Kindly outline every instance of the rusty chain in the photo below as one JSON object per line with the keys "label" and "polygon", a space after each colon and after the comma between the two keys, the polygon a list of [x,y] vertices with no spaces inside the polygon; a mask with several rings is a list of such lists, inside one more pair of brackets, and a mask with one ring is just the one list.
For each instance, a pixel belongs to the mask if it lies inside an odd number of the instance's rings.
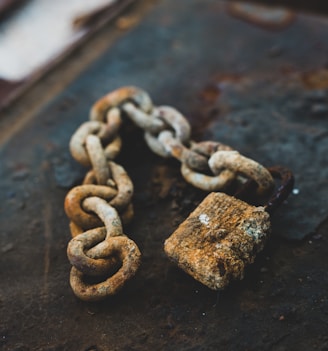
{"label": "rusty chain", "polygon": [[191,128],[185,117],[174,108],[167,106],[155,107],[147,93],[137,87],[123,87],[99,99],[93,106],[90,113],[90,121],[82,124],[71,138],[70,149],[72,156],[81,164],[92,169],[85,176],[83,184],[72,189],[67,195],[65,201],[65,211],[70,220],[70,228],[73,238],[68,245],[68,258],[73,266],[70,276],[70,284],[75,294],[83,300],[95,301],[117,293],[135,273],[140,265],[141,255],[137,245],[123,233],[122,225],[127,223],[133,218],[133,206],[131,201],[133,193],[133,183],[124,168],[113,161],[120,151],[122,143],[119,132],[123,119],[128,116],[138,127],[144,130],[145,141],[153,152],[163,157],[173,157],[181,162],[181,172],[186,181],[197,187],[206,191],[224,190],[234,179],[251,179],[257,183],[257,193],[262,194],[272,189],[274,185],[274,181],[269,171],[258,163],[240,154],[229,146],[213,141],[194,142],[190,140]]}

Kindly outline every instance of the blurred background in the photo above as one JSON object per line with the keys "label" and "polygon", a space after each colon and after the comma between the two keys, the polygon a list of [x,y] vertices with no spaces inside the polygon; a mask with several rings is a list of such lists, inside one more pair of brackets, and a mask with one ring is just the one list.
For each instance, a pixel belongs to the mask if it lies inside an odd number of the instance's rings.
{"label": "blurred background", "polygon": [[[116,18],[116,25],[121,29],[125,30],[139,21],[135,16],[120,19],[119,14],[126,6],[139,1],[131,0],[95,0],[91,2],[86,0],[73,0],[69,1],[61,0],[54,1],[40,0],[0,0],[0,108],[6,106],[31,84],[36,81],[71,52],[84,43],[107,23]],[[328,13],[328,2],[321,0],[308,1],[286,0],[260,0],[246,5],[235,5],[238,7],[229,12],[240,18],[250,17],[254,14],[261,17],[266,21],[271,20],[261,5],[278,8],[282,6],[299,11],[322,15]],[[286,15],[278,11],[269,16],[282,16]],[[238,2],[226,1],[227,6],[233,6]]]}

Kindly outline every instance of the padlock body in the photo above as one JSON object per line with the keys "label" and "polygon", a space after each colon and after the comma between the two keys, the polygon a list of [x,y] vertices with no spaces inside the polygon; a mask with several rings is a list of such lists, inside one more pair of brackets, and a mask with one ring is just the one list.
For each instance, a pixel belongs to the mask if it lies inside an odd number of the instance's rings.
{"label": "padlock body", "polygon": [[165,242],[164,249],[169,258],[195,279],[214,290],[224,289],[232,279],[243,279],[245,266],[253,262],[258,252],[262,250],[271,230],[269,214],[265,211],[264,207],[255,207],[224,193],[210,193],[189,216]]}

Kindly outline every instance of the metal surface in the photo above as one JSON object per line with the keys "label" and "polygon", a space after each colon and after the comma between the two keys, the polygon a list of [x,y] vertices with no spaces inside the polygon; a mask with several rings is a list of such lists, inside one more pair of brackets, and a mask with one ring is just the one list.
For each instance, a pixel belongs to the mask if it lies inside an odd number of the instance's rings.
{"label": "metal surface", "polygon": [[[274,32],[229,16],[222,3],[215,1],[167,1],[159,3],[144,19],[140,25],[118,41],[60,94],[35,114],[30,115],[15,127],[10,126],[6,136],[2,128],[1,165],[1,194],[0,323],[1,347],[5,350],[212,350],[222,349],[245,350],[324,350],[328,348],[327,329],[328,298],[327,293],[327,181],[328,177],[327,88],[328,23],[327,19],[300,15],[286,28]],[[195,139],[222,141],[266,165],[286,164],[295,172],[296,186],[294,194],[273,218],[273,235],[266,248],[250,269],[243,281],[234,284],[219,296],[187,276],[168,261],[163,252],[163,242],[205,195],[186,184],[180,176],[178,162],[158,158],[149,152],[138,130],[128,126],[123,136],[123,152],[119,160],[134,181],[136,219],[125,229],[143,253],[143,263],[138,274],[122,291],[121,295],[103,303],[89,304],[78,301],[70,290],[67,278],[69,270],[65,250],[69,238],[68,223],[62,207],[67,187],[80,183],[85,171],[70,160],[68,148],[70,136],[87,117],[89,106],[103,94],[120,86],[133,84],[150,91],[154,101],[177,107],[191,122]],[[43,85],[32,101],[35,105],[46,93],[47,85]],[[26,105],[16,107],[26,118],[26,108],[34,104],[25,99]],[[310,234],[308,238],[297,242],[289,242],[278,237],[301,238]]]}

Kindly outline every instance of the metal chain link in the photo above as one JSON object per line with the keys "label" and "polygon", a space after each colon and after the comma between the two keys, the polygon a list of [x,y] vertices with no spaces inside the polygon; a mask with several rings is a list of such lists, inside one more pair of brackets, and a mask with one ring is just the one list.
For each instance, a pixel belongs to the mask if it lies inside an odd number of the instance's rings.
{"label": "metal chain link", "polygon": [[[130,118],[136,125],[144,130],[145,141],[153,152],[163,157],[173,157],[181,162],[181,172],[186,181],[199,188],[208,191],[224,190],[230,183],[241,175],[256,182],[258,192],[263,193],[273,189],[274,183],[271,174],[262,166],[256,162],[239,154],[229,146],[211,141],[196,143],[190,140],[191,128],[185,117],[174,108],[167,106],[154,107],[148,94],[137,87],[124,87],[108,94],[97,101],[93,106],[90,113],[90,121],[82,124],[73,135],[70,142],[70,150],[74,158],[83,165],[92,168],[86,175],[83,184],[72,189],[67,195],[65,201],[65,211],[71,221],[70,228],[73,238],[68,245],[68,258],[73,266],[70,277],[70,284],[75,294],[83,300],[96,301],[117,293],[135,273],[140,265],[141,255],[137,245],[123,233],[122,224],[129,222],[133,216],[133,206],[131,202],[133,193],[133,184],[124,168],[113,161],[120,151],[122,142],[118,133],[124,117]],[[94,283],[94,276],[102,281]]]}

